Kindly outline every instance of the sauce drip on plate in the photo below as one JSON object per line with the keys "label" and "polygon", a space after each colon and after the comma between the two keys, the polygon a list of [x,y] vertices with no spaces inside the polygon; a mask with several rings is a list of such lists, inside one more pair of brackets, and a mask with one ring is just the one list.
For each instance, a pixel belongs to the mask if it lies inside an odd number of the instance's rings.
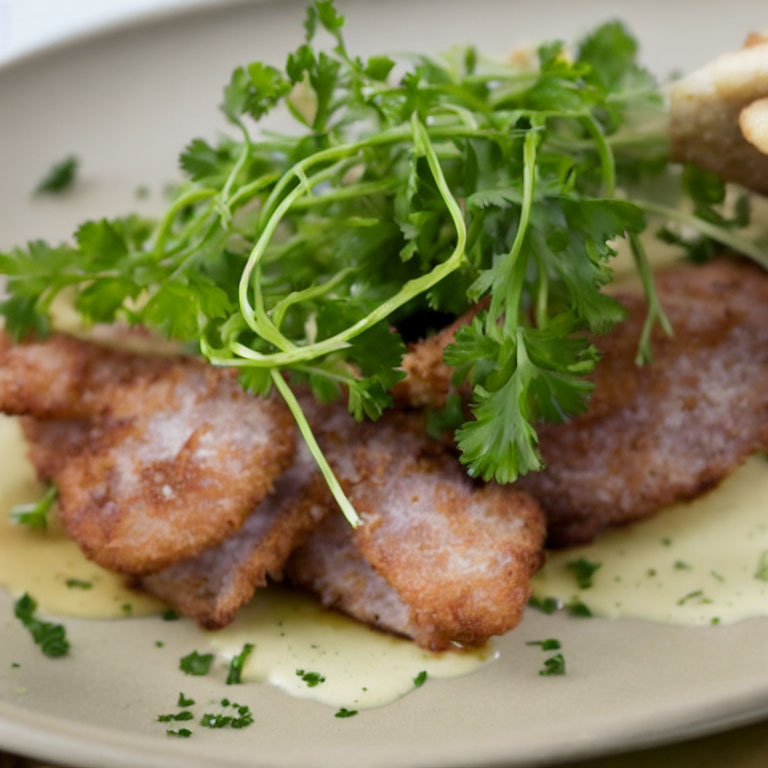
{"label": "sauce drip on plate", "polygon": [[411,641],[374,630],[340,614],[324,609],[316,601],[301,593],[277,588],[259,591],[250,605],[241,611],[231,626],[211,634],[210,641],[222,657],[230,659],[241,651],[245,643],[252,643],[254,647],[244,666],[243,681],[268,682],[295,696],[313,699],[327,704],[358,709],[376,707],[389,703],[415,689],[420,673],[427,672],[427,678],[447,678],[465,675],[494,660],[498,656],[492,642],[480,649],[466,650],[458,649],[432,653],[419,648]]}
{"label": "sauce drip on plate", "polygon": [[[604,533],[592,544],[551,553],[545,568],[534,578],[534,594],[538,597],[554,597],[566,603],[576,600],[585,603],[595,615],[614,617],[632,617],[679,624],[726,624],[750,617],[768,615],[768,457],[755,454],[717,488],[693,502],[677,504],[644,521]],[[591,575],[592,586],[580,589],[575,572],[581,559],[601,566]]]}
{"label": "sauce drip on plate", "polygon": [[10,517],[10,509],[17,504],[36,501],[42,497],[45,489],[37,482],[34,470],[26,457],[27,449],[17,420],[0,415],[0,454],[3,458],[0,468],[0,586],[17,596],[29,591],[43,612],[65,616],[101,619],[148,615],[161,612],[164,607],[159,601],[128,588],[123,577],[105,570],[87,559],[76,544],[68,538],[53,513],[46,529],[36,529],[13,523]]}

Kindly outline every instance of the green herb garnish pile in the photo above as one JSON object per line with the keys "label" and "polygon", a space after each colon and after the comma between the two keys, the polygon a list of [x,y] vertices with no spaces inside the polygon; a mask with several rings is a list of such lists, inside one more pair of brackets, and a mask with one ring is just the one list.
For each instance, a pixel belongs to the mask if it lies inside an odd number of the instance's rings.
{"label": "green herb garnish pile", "polygon": [[[646,228],[648,211],[673,222],[663,232],[701,258],[711,238],[759,259],[765,255],[735,231],[749,219],[745,204],[728,213],[721,181],[698,170],[681,177],[667,160],[665,132],[647,127],[664,111],[656,82],[636,61],[636,43],[619,23],[607,23],[585,38],[571,54],[560,41],[541,45],[535,66],[525,68],[486,61],[473,48],[455,49],[442,60],[419,55],[398,63],[385,55],[363,59],[349,52],[342,33],[343,21],[330,0],[317,0],[307,9],[304,40],[280,68],[256,61],[234,70],[220,107],[235,135],[213,143],[195,138],[179,156],[186,179],[159,222],[134,217],[86,222],[76,231],[73,244],[55,246],[39,241],[0,256],[0,271],[7,275],[9,296],[0,308],[12,336],[49,333],[51,301],[66,288],[86,323],[122,320],[152,328],[191,345],[213,364],[240,368],[243,387],[262,395],[274,388],[283,396],[344,513],[354,525],[359,521],[318,446],[290,385],[307,384],[320,401],[344,397],[355,419],[377,419],[392,403],[391,388],[402,377],[403,329],[426,331],[485,300],[484,309],[460,333],[444,357],[473,392],[469,421],[453,408],[460,457],[470,475],[506,483],[542,467],[535,428],[540,421],[560,422],[586,408],[591,385],[586,379],[600,356],[584,332],[607,333],[624,318],[624,309],[601,290],[612,280],[613,240],[627,237],[649,300],[649,313],[637,356],[647,361],[653,324],[670,329],[656,296],[639,234]],[[667,175],[692,212],[641,201],[631,194],[638,184]],[[256,123],[274,112],[291,115],[295,127],[284,134],[257,130]]]}

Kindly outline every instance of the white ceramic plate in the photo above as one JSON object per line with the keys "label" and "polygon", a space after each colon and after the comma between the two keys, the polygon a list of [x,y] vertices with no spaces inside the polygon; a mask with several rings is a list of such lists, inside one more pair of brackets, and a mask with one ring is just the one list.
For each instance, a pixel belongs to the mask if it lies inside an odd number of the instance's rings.
{"label": "white ceramic plate", "polygon": [[[237,693],[253,709],[256,721],[247,731],[199,731],[188,741],[167,740],[153,718],[170,707],[180,689],[202,701],[224,695],[222,671],[205,678],[184,678],[177,668],[178,657],[201,645],[199,633],[189,622],[164,623],[157,619],[105,622],[66,621],[74,650],[69,658],[54,661],[41,656],[12,615],[12,597],[0,593],[0,748],[84,766],[365,766],[537,765],[682,738],[768,715],[768,620],[753,620],[729,627],[682,628],[637,621],[578,620],[529,612],[520,628],[503,639],[501,660],[464,679],[433,682],[391,706],[339,721],[327,707],[292,698],[265,686],[250,686]],[[80,220],[135,210],[150,212],[160,206],[162,184],[176,177],[175,158],[180,147],[194,135],[213,135],[221,124],[215,106],[231,67],[256,58],[279,62],[300,37],[303,4],[276,2],[226,5],[123,28],[30,57],[0,71],[0,249],[31,237],[66,238]],[[768,26],[764,0],[734,0],[725,13],[719,0],[688,2],[616,0],[610,1],[360,0],[340,5],[348,17],[348,41],[355,51],[440,50],[455,42],[475,42],[490,54],[501,54],[518,42],[558,36],[569,40],[599,21],[616,16],[626,19],[643,41],[645,57],[659,73],[694,67],[721,51],[738,46],[747,30]],[[51,163],[74,151],[82,160],[82,182],[65,199],[31,200],[30,191]],[[541,655],[525,641],[557,636],[564,644],[569,674],[554,678],[538,677]],[[137,201],[133,192],[142,183],[154,189],[150,199]]]}

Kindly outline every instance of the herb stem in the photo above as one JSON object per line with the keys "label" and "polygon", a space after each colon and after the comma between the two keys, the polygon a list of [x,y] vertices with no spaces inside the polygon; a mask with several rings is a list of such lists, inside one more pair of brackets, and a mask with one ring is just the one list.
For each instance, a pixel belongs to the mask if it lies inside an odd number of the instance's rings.
{"label": "herb stem", "polygon": [[700,218],[688,212],[653,202],[633,199],[633,204],[646,211],[694,228],[702,234],[748,257],[764,268],[768,269],[768,250],[724,228]]}
{"label": "herb stem", "polygon": [[345,517],[354,529],[359,527],[362,522],[356,511],[344,492],[338,480],[318,444],[299,402],[279,371],[272,368],[270,374],[277,390],[281,395],[296,421],[299,430],[307,446],[337,503]]}
{"label": "herb stem", "polygon": [[642,240],[637,233],[629,232],[628,236],[633,256],[644,290],[648,304],[647,311],[642,330],[635,362],[639,365],[649,363],[652,358],[650,339],[654,324],[658,322],[663,331],[669,336],[673,336],[673,330],[670,322],[660,302],[651,270]]}
{"label": "herb stem", "polygon": [[173,221],[180,211],[188,206],[205,199],[213,197],[219,194],[217,190],[210,188],[196,188],[176,200],[168,209],[165,213],[159,224],[154,239],[153,252],[158,258],[165,250],[165,243],[169,231]]}

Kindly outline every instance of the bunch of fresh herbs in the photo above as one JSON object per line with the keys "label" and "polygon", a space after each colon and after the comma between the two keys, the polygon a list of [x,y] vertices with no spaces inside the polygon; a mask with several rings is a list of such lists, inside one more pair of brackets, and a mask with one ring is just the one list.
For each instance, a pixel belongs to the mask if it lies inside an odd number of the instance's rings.
{"label": "bunch of fresh herbs", "polygon": [[[212,143],[195,138],[179,157],[186,179],[159,222],[133,217],[85,222],[70,245],[53,246],[39,241],[0,256],[10,294],[1,307],[8,331],[17,338],[51,331],[51,302],[66,290],[86,324],[123,320],[153,328],[194,347],[214,365],[239,367],[244,388],[263,396],[275,387],[286,401],[345,514],[354,524],[358,519],[316,443],[291,386],[306,383],[320,401],[345,397],[355,419],[377,418],[392,404],[391,389],[402,376],[403,339],[397,330],[419,318],[457,316],[483,300],[485,308],[457,334],[444,359],[473,390],[472,419],[455,426],[461,458],[471,475],[505,483],[543,466],[537,447],[536,423],[561,421],[585,409],[591,386],[586,378],[600,356],[587,335],[607,333],[625,316],[622,307],[602,290],[611,280],[616,238],[628,238],[650,303],[638,358],[648,359],[650,331],[655,322],[670,330],[658,301],[640,238],[648,211],[679,217],[705,235],[759,257],[733,230],[747,218],[743,205],[732,220],[720,211],[723,187],[717,179],[681,186],[692,198],[695,212],[683,215],[629,198],[625,192],[650,175],[671,174],[664,134],[644,129],[649,113],[662,114],[662,100],[655,79],[636,63],[636,43],[619,22],[605,24],[582,41],[572,56],[561,42],[542,44],[532,67],[485,62],[473,48],[457,49],[441,60],[421,55],[399,64],[385,55],[364,59],[349,53],[342,32],[344,21],[330,0],[317,0],[306,10],[305,39],[280,69],[258,61],[236,69],[225,88],[222,110],[236,135]],[[299,129],[285,134],[255,132],[255,124],[274,110],[289,112]],[[332,41],[330,51],[317,46],[320,34]],[[666,228],[666,239],[682,236]],[[708,246],[692,244],[700,256]]]}

